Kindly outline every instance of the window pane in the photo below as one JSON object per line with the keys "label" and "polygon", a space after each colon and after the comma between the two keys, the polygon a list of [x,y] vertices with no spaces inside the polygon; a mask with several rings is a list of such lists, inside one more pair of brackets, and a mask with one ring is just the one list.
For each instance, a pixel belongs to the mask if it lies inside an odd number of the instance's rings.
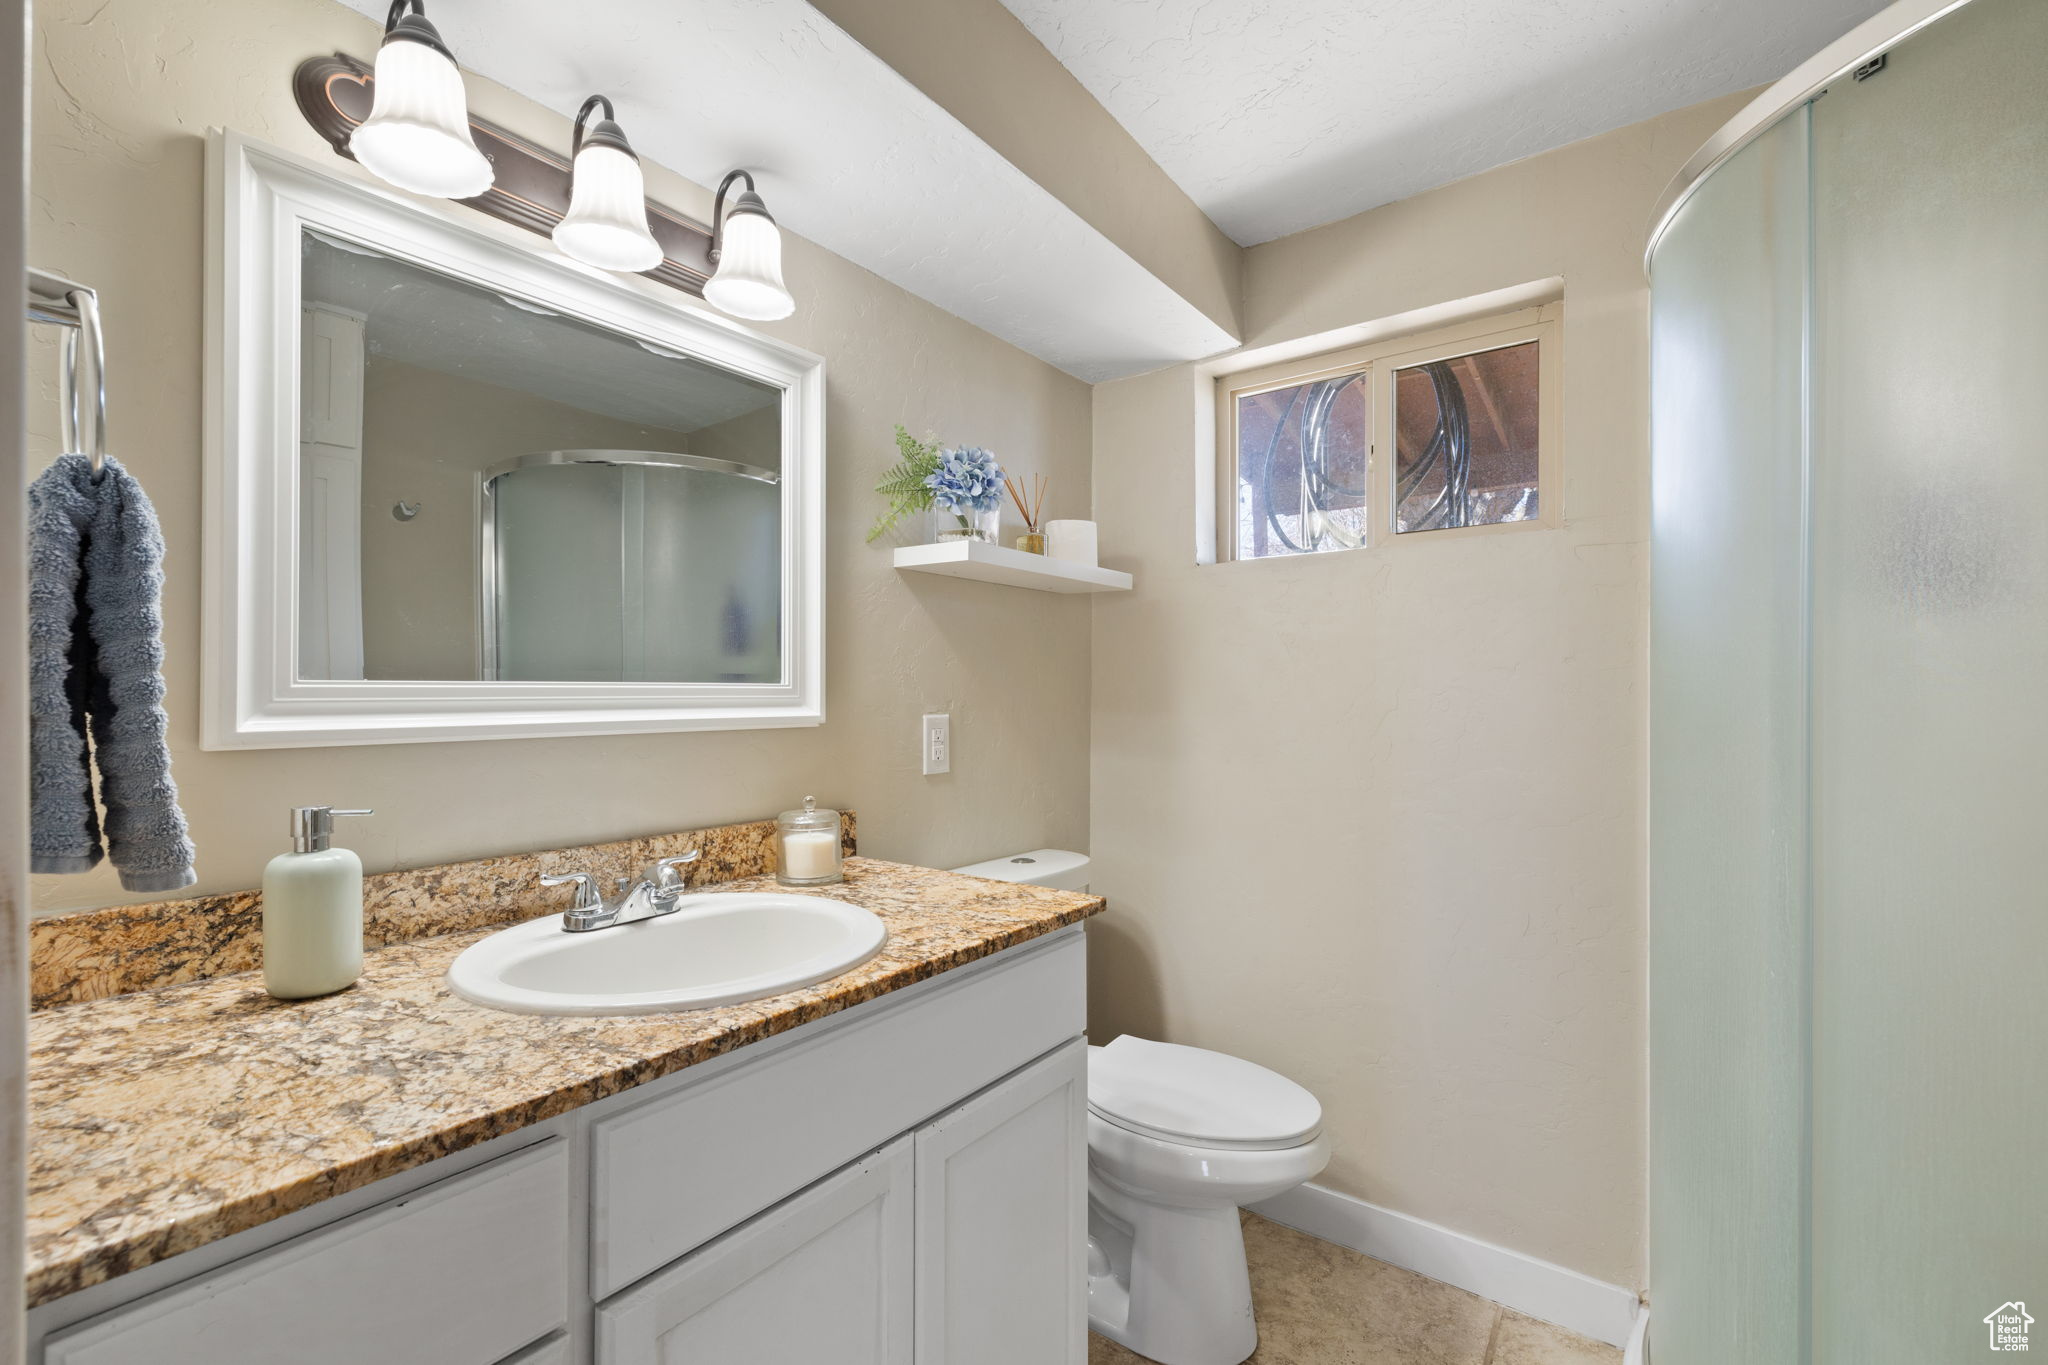
{"label": "window pane", "polygon": [[1364,543],[1366,524],[1365,502],[1370,441],[1369,390],[1364,369],[1352,373],[1237,397],[1238,434],[1236,499],[1237,557],[1245,559],[1354,548]]}
{"label": "window pane", "polygon": [[1538,514],[1539,344],[1530,342],[1400,369],[1395,375],[1395,530],[1403,533],[1534,519]]}

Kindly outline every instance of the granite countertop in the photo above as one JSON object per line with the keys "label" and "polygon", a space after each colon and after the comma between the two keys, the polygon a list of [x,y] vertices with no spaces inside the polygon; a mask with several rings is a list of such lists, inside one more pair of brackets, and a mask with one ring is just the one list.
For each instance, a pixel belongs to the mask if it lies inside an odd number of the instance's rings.
{"label": "granite countertop", "polygon": [[[30,1019],[27,1302],[32,1307],[858,1004],[1076,922],[1102,910],[1102,899],[854,857],[843,884],[815,890],[875,911],[890,932],[878,957],[818,986],[744,1004],[664,1015],[604,1018],[533,1016],[500,1012],[454,997],[442,978],[457,954],[495,929],[478,929],[393,944],[368,952],[363,977],[351,990],[309,1001],[280,1002],[265,994],[259,973],[246,972],[37,1011]],[[771,877],[747,877],[716,890],[779,890]]]}

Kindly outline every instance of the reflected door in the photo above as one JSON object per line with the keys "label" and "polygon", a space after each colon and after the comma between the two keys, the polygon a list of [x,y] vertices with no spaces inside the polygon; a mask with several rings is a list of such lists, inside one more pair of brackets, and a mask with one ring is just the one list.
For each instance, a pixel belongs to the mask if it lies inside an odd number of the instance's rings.
{"label": "reflected door", "polygon": [[774,683],[781,677],[779,489],[770,479],[674,462],[687,457],[650,457],[643,463],[597,459],[524,464],[490,477],[484,492],[484,644],[487,675],[501,681],[660,681]]}

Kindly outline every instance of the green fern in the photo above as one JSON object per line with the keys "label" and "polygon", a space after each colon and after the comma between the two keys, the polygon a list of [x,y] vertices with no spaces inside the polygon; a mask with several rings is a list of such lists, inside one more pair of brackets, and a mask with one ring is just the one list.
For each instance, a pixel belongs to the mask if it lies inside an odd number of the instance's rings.
{"label": "green fern", "polygon": [[900,457],[898,463],[887,471],[875,487],[876,492],[891,500],[889,509],[879,517],[866,538],[870,543],[887,533],[904,517],[923,511],[931,505],[932,493],[925,480],[939,468],[941,447],[936,440],[921,442],[912,437],[902,425],[895,426],[895,441]]}

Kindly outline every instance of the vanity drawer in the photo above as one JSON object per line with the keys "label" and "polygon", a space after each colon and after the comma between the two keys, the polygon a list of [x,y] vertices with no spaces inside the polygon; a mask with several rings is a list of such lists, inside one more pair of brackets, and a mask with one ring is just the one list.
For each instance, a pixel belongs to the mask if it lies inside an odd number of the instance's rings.
{"label": "vanity drawer", "polygon": [[431,1361],[438,1365],[492,1365],[567,1322],[568,1144],[557,1138],[434,1184],[101,1316],[48,1341],[45,1365],[359,1365],[372,1361]]}
{"label": "vanity drawer", "polygon": [[1085,1025],[1085,946],[1079,933],[1016,950],[1018,958],[966,974],[959,983],[934,983],[928,993],[593,1124],[593,1295],[602,1299],[883,1143],[987,1084],[1081,1033]]}

